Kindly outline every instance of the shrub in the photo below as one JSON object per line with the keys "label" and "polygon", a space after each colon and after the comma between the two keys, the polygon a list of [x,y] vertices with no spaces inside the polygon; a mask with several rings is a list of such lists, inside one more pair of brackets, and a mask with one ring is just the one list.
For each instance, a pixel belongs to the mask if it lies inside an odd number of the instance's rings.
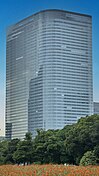
{"label": "shrub", "polygon": [[93,151],[87,151],[83,156],[80,161],[80,165],[85,166],[92,165],[96,165],[97,164],[96,159],[96,157]]}

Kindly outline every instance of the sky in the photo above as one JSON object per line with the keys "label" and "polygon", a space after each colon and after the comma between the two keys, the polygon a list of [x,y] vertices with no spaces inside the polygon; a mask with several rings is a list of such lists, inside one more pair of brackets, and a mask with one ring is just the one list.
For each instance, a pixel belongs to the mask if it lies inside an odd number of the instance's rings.
{"label": "sky", "polygon": [[58,9],[87,14],[91,15],[92,17],[93,24],[92,25],[92,31],[93,37],[92,35],[93,51],[93,99],[94,101],[99,102],[99,56],[98,58],[99,52],[99,1],[97,0],[0,0],[0,136],[4,135],[5,111],[5,104],[6,76],[6,31],[7,27],[21,20],[22,19],[27,17],[39,11],[46,9]]}

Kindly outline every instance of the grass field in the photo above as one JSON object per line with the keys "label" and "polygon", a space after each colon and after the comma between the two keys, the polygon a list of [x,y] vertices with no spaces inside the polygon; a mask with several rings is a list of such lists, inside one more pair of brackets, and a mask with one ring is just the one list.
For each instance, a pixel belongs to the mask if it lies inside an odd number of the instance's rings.
{"label": "grass field", "polygon": [[50,165],[34,165],[24,166],[10,165],[6,165],[0,166],[0,176],[99,176],[99,166],[89,166],[85,167],[75,166],[70,166],[58,165],[54,165],[48,164]]}

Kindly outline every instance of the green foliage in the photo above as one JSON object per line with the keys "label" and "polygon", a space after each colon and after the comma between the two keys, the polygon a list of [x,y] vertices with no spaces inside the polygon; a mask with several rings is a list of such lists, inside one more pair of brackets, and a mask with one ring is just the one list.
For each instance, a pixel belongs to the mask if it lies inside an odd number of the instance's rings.
{"label": "green foliage", "polygon": [[26,133],[25,138],[23,141],[18,142],[17,146],[17,150],[15,151],[13,155],[13,159],[16,163],[20,164],[21,163],[25,163],[23,164],[27,163],[27,164],[32,162],[33,152],[32,148],[33,149],[32,137],[31,133]]}
{"label": "green foliage", "polygon": [[10,141],[8,141],[8,145],[6,151],[5,152],[5,156],[6,156],[4,161],[6,164],[9,163],[7,164],[12,163],[14,164],[15,163],[13,159],[13,155],[14,153],[17,149],[17,144],[18,144],[20,140],[18,139],[13,139]]}
{"label": "green foliage", "polygon": [[79,165],[79,163],[84,153],[90,150],[94,150],[94,148],[99,142],[99,115],[93,115],[91,116],[82,118],[75,124],[66,126],[61,130],[47,130],[49,131],[38,130],[38,134],[36,137],[34,141],[34,148],[35,152],[34,157],[36,161],[41,161],[41,163],[65,163],[74,164]]}
{"label": "green foliage", "polygon": [[71,163],[79,165],[80,160],[86,151],[93,150],[96,145],[99,144],[99,115],[93,115],[88,117],[82,118],[75,124],[68,127],[67,125],[64,129],[63,129],[66,137],[64,141],[65,146],[65,150],[67,154],[68,162]]}
{"label": "green foliage", "polygon": [[99,115],[93,115],[88,117],[86,117],[79,119],[77,123],[72,125],[68,125],[66,126],[61,130],[51,130],[45,131],[41,129],[42,130],[37,130],[37,135],[34,140],[33,138],[32,140],[32,135],[30,132],[26,134],[24,140],[20,141],[19,139],[14,139],[10,141],[6,141],[0,142],[0,164],[9,163],[19,163],[17,164],[24,163],[43,163],[59,163],[57,164],[63,163],[74,164],[79,165],[79,163],[82,165],[97,164],[95,163],[99,164]]}
{"label": "green foliage", "polygon": [[60,140],[59,142],[57,135],[56,137],[57,131],[51,130],[46,131],[42,130],[40,130],[39,129],[38,134],[34,140],[34,152],[35,150],[34,155],[35,161],[40,161],[42,163],[60,163],[60,153],[61,145]]}
{"label": "green foliage", "polygon": [[99,144],[95,146],[94,149],[94,153],[96,157],[97,164],[99,165]]}
{"label": "green foliage", "polygon": [[25,136],[25,140],[30,141],[32,140],[32,133],[31,132],[27,132]]}
{"label": "green foliage", "polygon": [[97,164],[96,159],[96,157],[93,151],[87,151],[81,159],[80,161],[80,165],[85,166],[92,165],[96,165]]}
{"label": "green foliage", "polygon": [[8,148],[8,141],[4,141],[0,142],[0,165],[5,163],[6,156],[6,152]]}

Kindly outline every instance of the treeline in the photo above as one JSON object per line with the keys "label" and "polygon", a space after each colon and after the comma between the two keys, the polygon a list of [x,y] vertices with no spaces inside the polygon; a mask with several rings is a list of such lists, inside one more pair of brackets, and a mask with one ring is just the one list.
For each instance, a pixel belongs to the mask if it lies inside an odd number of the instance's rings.
{"label": "treeline", "polygon": [[37,163],[43,164],[48,163],[56,163],[60,164],[64,163],[76,165],[90,165],[88,164],[94,165],[99,164],[99,115],[93,115],[83,118],[81,118],[76,124],[70,125],[65,126],[62,130],[50,130],[46,131],[42,130],[37,130],[37,136],[33,140],[31,134],[32,133],[26,133],[25,138],[24,140],[14,139],[10,141],[4,141],[0,142],[0,164],[16,164],[24,163],[22,164],[28,163],[26,164]]}

